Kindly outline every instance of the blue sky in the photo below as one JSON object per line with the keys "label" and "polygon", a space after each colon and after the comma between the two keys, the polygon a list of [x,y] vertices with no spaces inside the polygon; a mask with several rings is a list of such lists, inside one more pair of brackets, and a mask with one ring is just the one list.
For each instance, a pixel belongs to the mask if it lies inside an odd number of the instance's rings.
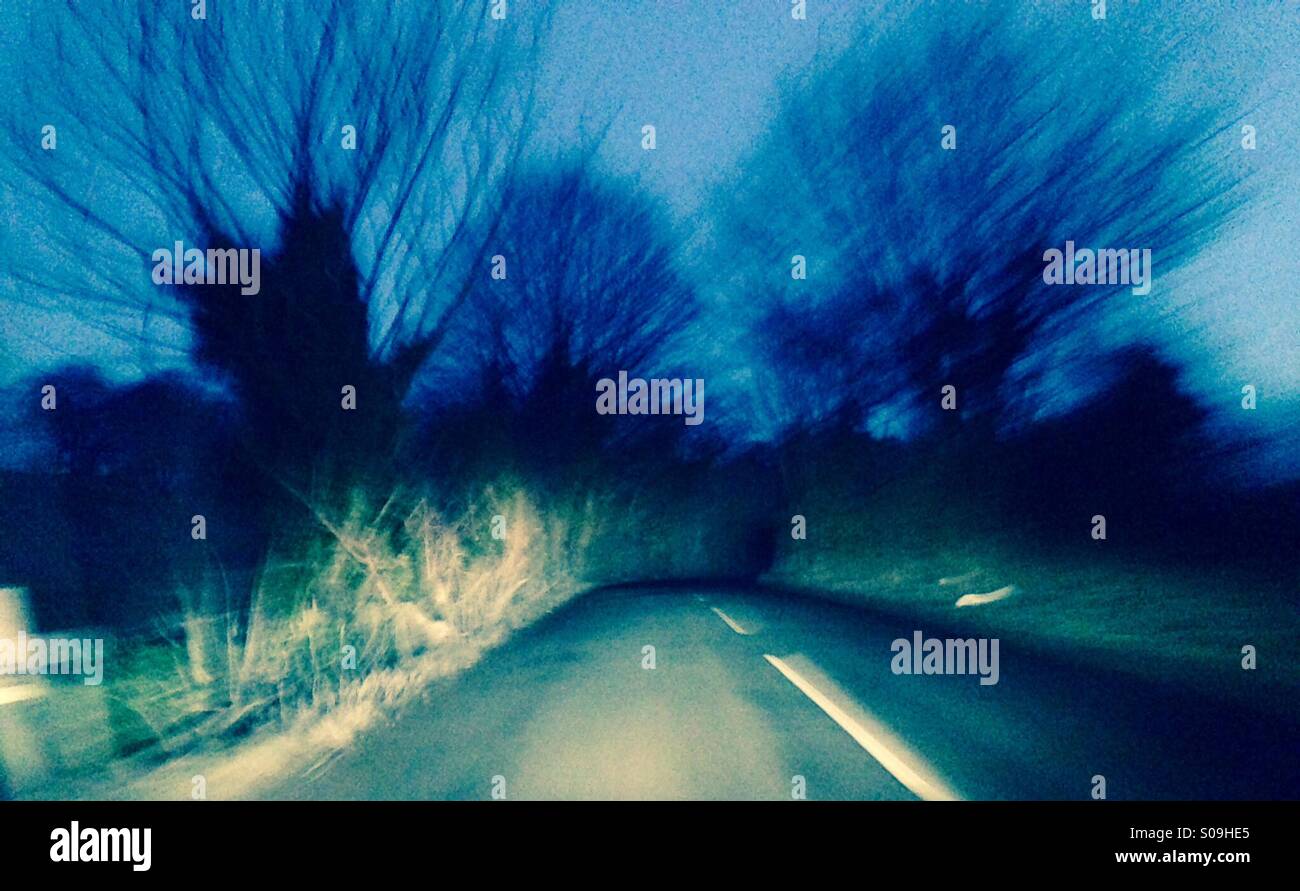
{"label": "blue sky", "polygon": [[[1149,335],[1187,365],[1186,386],[1218,410],[1226,427],[1262,425],[1273,435],[1300,427],[1300,251],[1295,243],[1300,227],[1300,2],[1203,3],[1111,0],[1106,22],[1093,22],[1085,0],[1039,4],[1032,13],[1052,20],[1064,39],[1088,39],[1118,45],[1127,64],[1173,70],[1179,103],[1231,94],[1259,130],[1259,149],[1231,159],[1254,170],[1260,195],[1216,245],[1165,284],[1170,299],[1124,307],[1116,323],[1123,336]],[[858,23],[899,15],[906,3],[807,0],[808,20],[792,21],[789,0],[576,0],[557,3],[539,77],[538,151],[558,151],[579,141],[580,132],[610,125],[599,158],[608,171],[630,178],[664,199],[687,235],[706,228],[712,194],[723,188],[774,111],[781,79],[824,55],[841,51],[856,39]],[[126,376],[175,363],[176,356],[148,353],[98,332],[82,307],[35,309],[6,299],[0,317],[0,383],[43,365],[82,358],[97,361]],[[24,14],[40,15],[41,2],[0,0],[0,77],[40,77],[16,68],[17,28]],[[0,194],[0,218],[8,231],[30,228],[22,203]],[[1235,409],[1243,383],[1259,387],[1260,413],[1245,420]],[[657,128],[658,150],[642,152],[639,128],[649,122]],[[696,270],[707,297],[716,277],[697,263]],[[1176,54],[1165,51],[1169,37],[1184,38]],[[12,295],[13,284],[0,277],[0,298]],[[994,3],[990,15],[1009,15],[1007,8]],[[0,240],[0,261],[13,248]]]}
{"label": "blue sky", "polygon": [[[1040,3],[1031,12],[1051,21],[1065,39],[1089,39],[1111,47],[1134,68],[1148,66],[1169,79],[1173,92],[1167,103],[1171,113],[1209,97],[1230,96],[1258,131],[1258,150],[1236,152],[1228,159],[1254,171],[1257,196],[1237,220],[1205,254],[1161,284],[1162,299],[1123,306],[1111,325],[1118,338],[1152,337],[1186,366],[1184,385],[1210,407],[1229,436],[1261,432],[1276,442],[1269,464],[1280,460],[1300,473],[1300,442],[1280,436],[1300,428],[1300,163],[1300,2],[1201,3],[1180,1],[1109,2],[1106,21],[1093,21],[1087,1]],[[612,123],[601,157],[608,170],[629,176],[665,198],[687,231],[707,226],[710,194],[725,186],[774,111],[781,81],[822,55],[843,51],[855,38],[859,24],[881,23],[904,12],[905,3],[809,0],[807,21],[792,21],[787,0],[696,2],[692,0],[627,0],[609,4],[562,4],[555,18],[551,57],[543,71],[543,144],[562,145],[574,136],[582,120]],[[1255,384],[1261,400],[1255,415],[1240,413],[1241,385]],[[657,126],[657,152],[641,151],[640,128],[645,122]],[[707,267],[699,275],[707,293],[711,280]],[[1165,48],[1173,40],[1182,41],[1174,53]]]}

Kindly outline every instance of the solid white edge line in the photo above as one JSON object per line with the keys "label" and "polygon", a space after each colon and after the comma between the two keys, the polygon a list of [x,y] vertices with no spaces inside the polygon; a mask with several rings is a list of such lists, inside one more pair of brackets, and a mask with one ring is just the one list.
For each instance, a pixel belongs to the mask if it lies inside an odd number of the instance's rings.
{"label": "solid white edge line", "polygon": [[736,633],[742,635],[748,635],[751,634],[721,610],[715,606],[710,608]]}
{"label": "solid white edge line", "polygon": [[908,764],[909,759],[897,753],[885,742],[848,714],[789,665],[776,656],[764,653],[764,658],[771,664],[797,688],[816,704],[892,775],[911,792],[926,801],[945,800],[960,800],[959,796],[935,777],[924,775],[922,771]]}

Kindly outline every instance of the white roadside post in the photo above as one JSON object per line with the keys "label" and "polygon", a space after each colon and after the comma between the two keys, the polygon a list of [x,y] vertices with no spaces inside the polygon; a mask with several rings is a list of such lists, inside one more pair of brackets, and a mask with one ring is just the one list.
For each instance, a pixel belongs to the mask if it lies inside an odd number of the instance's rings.
{"label": "white roadside post", "polygon": [[[11,673],[7,667],[0,674],[0,772],[10,793],[40,781],[49,770],[40,736],[32,729],[31,714],[32,703],[48,694],[45,677]],[[31,630],[26,593],[22,588],[0,587],[0,640],[7,640],[13,648],[20,636]],[[26,659],[26,654],[14,653],[14,659]]]}

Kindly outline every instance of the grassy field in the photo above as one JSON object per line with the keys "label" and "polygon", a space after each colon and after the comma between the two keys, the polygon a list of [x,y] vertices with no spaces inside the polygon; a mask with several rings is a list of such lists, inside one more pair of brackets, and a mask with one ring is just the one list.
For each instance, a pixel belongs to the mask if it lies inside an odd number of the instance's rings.
{"label": "grassy field", "polygon": [[[1076,545],[1046,545],[1021,530],[1002,528],[988,514],[961,509],[960,499],[910,500],[914,492],[865,504],[830,497],[806,508],[808,539],[784,541],[764,582],[872,607],[962,633],[1002,637],[1007,644],[1050,652],[1057,657],[1110,668],[1150,680],[1182,684],[1214,696],[1254,700],[1272,709],[1295,712],[1300,691],[1300,664],[1294,659],[1297,629],[1296,585],[1237,566],[1192,566],[1161,561],[1090,537],[1084,522]],[[1257,670],[1242,670],[1242,647],[1256,647]]]}

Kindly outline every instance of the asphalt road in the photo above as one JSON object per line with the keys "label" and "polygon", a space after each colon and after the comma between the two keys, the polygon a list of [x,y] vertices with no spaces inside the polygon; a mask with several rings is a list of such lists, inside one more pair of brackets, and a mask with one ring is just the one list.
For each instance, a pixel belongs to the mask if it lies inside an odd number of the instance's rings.
{"label": "asphalt road", "polygon": [[1152,686],[1123,675],[1097,673],[1001,645],[998,684],[982,686],[975,675],[896,675],[890,669],[892,640],[912,637],[915,625],[832,603],[741,590],[635,589],[593,593],[519,635],[464,674],[441,684],[325,766],[259,791],[258,797],[319,799],[516,799],[793,799],[800,790],[809,799],[1089,799],[1100,774],[1109,799],[1252,799],[1296,796],[1297,728],[1262,714],[1203,700],[1195,691]]}

